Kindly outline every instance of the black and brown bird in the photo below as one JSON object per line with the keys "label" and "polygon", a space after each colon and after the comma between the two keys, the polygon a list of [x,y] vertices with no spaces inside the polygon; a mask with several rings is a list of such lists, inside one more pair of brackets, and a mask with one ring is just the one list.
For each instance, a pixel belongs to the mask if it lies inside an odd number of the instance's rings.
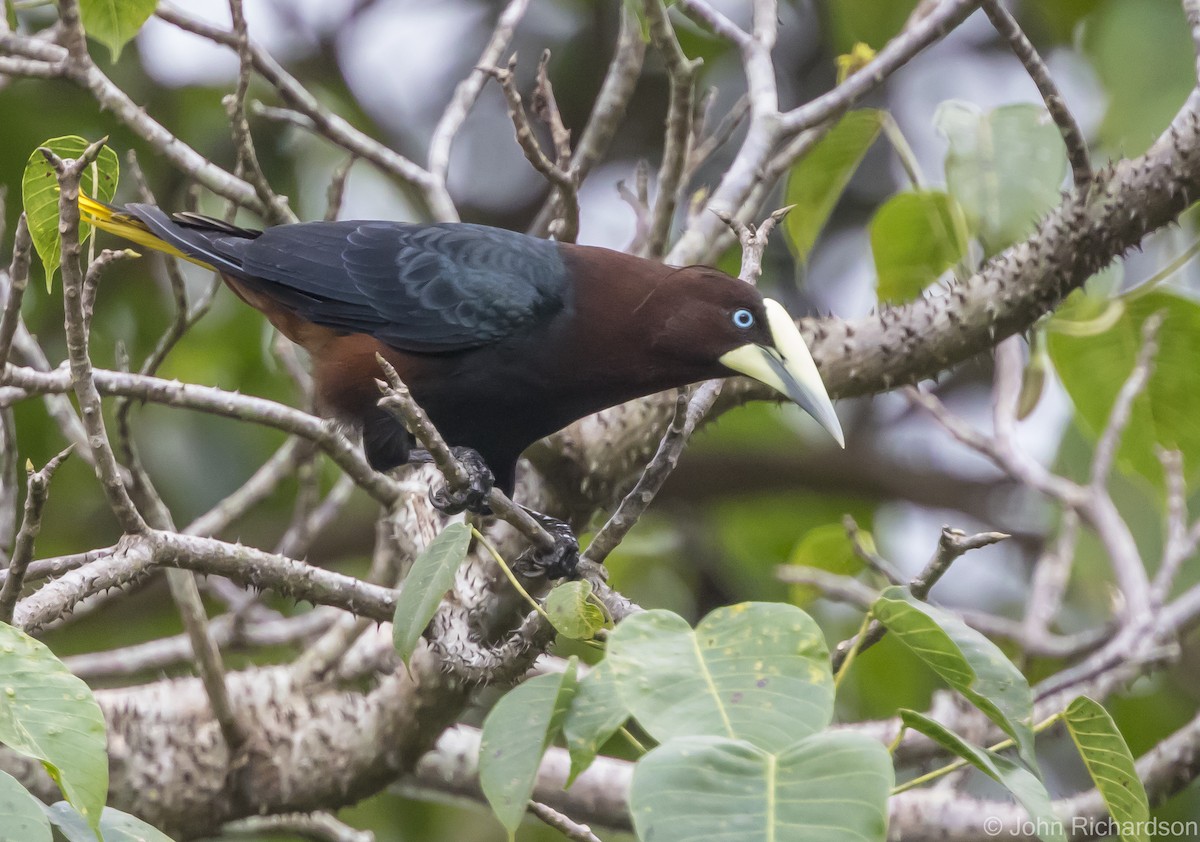
{"label": "black and brown bird", "polygon": [[475,224],[412,224],[382,221],[310,222],[253,230],[192,213],[169,214],[147,203],[113,208],[82,197],[81,206],[85,220],[136,243],[215,269],[238,297],[265,314],[273,325],[310,355],[320,409],[361,429],[365,457],[377,471],[408,463],[414,442],[399,422],[377,406],[378,352],[392,364],[449,444],[475,451],[494,474],[497,486],[512,493],[518,456],[532,443],[591,413],[642,396],[702,380],[742,373],[767,384],[800,405],[842,444],[839,422],[806,345],[785,308],[749,285],[707,266],[674,267],[607,249],[554,242]]}

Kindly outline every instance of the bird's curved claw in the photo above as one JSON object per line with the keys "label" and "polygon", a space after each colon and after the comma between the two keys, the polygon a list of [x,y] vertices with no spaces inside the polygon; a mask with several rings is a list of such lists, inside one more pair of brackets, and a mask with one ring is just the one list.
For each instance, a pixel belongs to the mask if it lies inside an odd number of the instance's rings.
{"label": "bird's curved claw", "polygon": [[577,577],[577,567],[579,560],[579,547],[577,539],[571,527],[565,522],[526,508],[526,511],[546,529],[554,539],[554,547],[548,551],[534,547],[521,554],[513,563],[513,570],[527,578],[543,576],[549,579],[573,579]]}
{"label": "bird's curved claw", "polygon": [[444,515],[455,515],[465,510],[475,514],[484,515],[493,514],[487,502],[495,481],[494,475],[478,452],[471,448],[463,447],[455,447],[452,451],[468,475],[468,487],[460,491],[454,491],[445,485],[430,491],[429,498],[433,506]]}

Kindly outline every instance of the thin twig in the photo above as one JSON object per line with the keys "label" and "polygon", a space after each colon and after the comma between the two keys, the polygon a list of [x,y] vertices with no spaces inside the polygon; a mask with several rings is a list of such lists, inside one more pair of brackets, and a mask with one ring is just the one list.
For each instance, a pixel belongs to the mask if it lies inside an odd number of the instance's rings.
{"label": "thin twig", "polygon": [[340,214],[351,170],[357,159],[354,155],[350,155],[344,162],[335,167],[331,177],[329,186],[326,193],[326,211],[324,217],[325,221],[336,221]]}
{"label": "thin twig", "polygon": [[[627,4],[622,4],[617,44],[601,87],[572,156],[571,171],[576,184],[581,185],[594,167],[605,155],[624,117],[642,70],[646,45],[641,36],[638,20]],[[531,235],[544,236],[549,232],[551,223],[563,215],[562,197],[555,191],[547,198],[528,231]]]}
{"label": "thin twig", "polygon": [[242,0],[228,0],[239,63],[239,70],[235,92],[224,99],[237,156],[236,172],[245,176],[253,186],[266,211],[265,215],[269,222],[275,225],[298,221],[295,215],[288,206],[286,199],[275,193],[260,165],[246,113],[246,101],[253,65],[253,59]]}
{"label": "thin twig", "polygon": [[1082,132],[1073,114],[1066,104],[1046,65],[1013,16],[1000,0],[985,0],[982,4],[984,11],[1000,36],[1008,42],[1014,53],[1024,66],[1039,92],[1063,139],[1072,171],[1075,188],[1082,195],[1086,195],[1093,177],[1087,144]]}
{"label": "thin twig", "polygon": [[1146,318],[1141,327],[1141,347],[1132,370],[1117,394],[1106,425],[1095,447],[1090,477],[1093,488],[1101,488],[1107,481],[1115,460],[1121,437],[1131,417],[1134,402],[1145,388],[1152,374],[1154,358],[1158,350],[1157,335],[1164,319],[1164,313],[1159,312]]}
{"label": "thin twig", "polygon": [[[308,120],[308,127],[320,136],[350,153],[370,162],[391,178],[419,189],[435,218],[444,221],[458,221],[458,214],[448,194],[425,169],[362,132],[320,103],[318,99],[259,45],[250,40],[249,49],[254,69],[294,108]],[[157,15],[175,26],[236,50],[239,38],[233,33],[192,17],[164,3],[160,3],[156,10]],[[262,213],[262,203],[252,185],[239,180],[250,197],[230,196]],[[250,112],[259,112],[252,104]],[[225,196],[230,194],[211,188]]]}
{"label": "thin twig", "polygon": [[55,472],[70,454],[73,448],[68,447],[53,458],[39,471],[34,471],[31,464],[27,468],[27,494],[22,522],[17,536],[9,566],[0,591],[0,622],[12,623],[13,612],[21,592],[32,556],[34,543],[40,531],[42,510],[48,496],[49,484]]}
{"label": "thin twig", "polygon": [[[989,532],[971,535],[949,527],[943,527],[935,553],[919,574],[911,581],[910,590],[917,599],[924,600],[932,588],[949,569],[956,560],[969,551],[993,544],[1008,538],[1007,533]],[[856,650],[860,653],[871,647],[886,635],[887,628],[877,620],[872,620],[860,641],[858,636],[842,641],[831,655],[832,668],[836,674],[851,651]]]}
{"label": "thin twig", "polygon": [[1200,0],[1182,0],[1182,4],[1196,53],[1196,77],[1200,81]]}
{"label": "thin twig", "polygon": [[75,160],[65,161],[44,146],[39,150],[55,170],[60,189],[59,206],[61,245],[61,265],[65,303],[65,319],[71,379],[95,462],[95,469],[111,508],[126,533],[143,533],[147,527],[126,489],[106,431],[99,393],[94,380],[89,351],[83,296],[84,277],[80,266],[79,217],[79,183],[82,172],[95,160],[107,139],[92,144]]}
{"label": "thin twig", "polygon": [[565,837],[572,842],[602,842],[586,824],[576,822],[560,812],[539,801],[531,800],[529,804],[529,811],[549,826],[557,830]]}
{"label": "thin twig", "polygon": [[[398,417],[417,440],[429,453],[451,490],[462,491],[470,484],[467,473],[421,407],[417,404],[393,367],[380,354],[376,358],[387,381],[377,381],[383,396],[378,405]],[[554,538],[526,511],[515,503],[500,489],[492,487],[487,502],[495,515],[509,524],[536,546],[545,550],[553,550],[555,546]]]}
{"label": "thin twig", "polygon": [[511,0],[498,18],[492,34],[480,57],[471,71],[457,86],[431,135],[428,157],[428,170],[432,178],[440,182],[444,189],[446,183],[452,145],[461,127],[475,103],[488,77],[486,69],[496,65],[510,44],[516,28],[528,8],[529,0]]}
{"label": "thin twig", "polygon": [[894,585],[904,584],[906,580],[897,568],[876,552],[872,541],[871,546],[867,545],[866,538],[854,518],[847,513],[843,518],[843,527],[850,541],[857,557],[887,581]]}
{"label": "thin twig", "polygon": [[601,565],[607,557],[623,540],[640,518],[677,465],[680,454],[697,425],[714,405],[721,392],[722,380],[713,380],[698,387],[693,391],[680,391],[673,419],[660,442],[659,447],[634,486],[624,498],[590,543],[580,560]]}
{"label": "thin twig", "polygon": [[7,292],[3,313],[0,317],[0,371],[7,363],[13,340],[20,322],[20,312],[23,296],[28,284],[32,246],[32,242],[25,213],[21,212],[16,229],[12,258],[7,276]]}
{"label": "thin twig", "polygon": [[292,813],[268,816],[259,816],[237,820],[223,825],[222,830],[223,835],[234,837],[248,836],[257,839],[263,836],[281,833],[302,837],[313,842],[375,842],[376,836],[370,831],[358,830],[338,820],[334,815],[324,812]]}
{"label": "thin twig", "polygon": [[529,163],[551,183],[561,197],[564,209],[561,218],[560,236],[566,241],[572,242],[577,234],[579,217],[578,190],[575,177],[569,169],[549,159],[538,142],[525,111],[522,98],[516,87],[514,75],[517,59],[515,53],[510,59],[506,69],[494,66],[483,68],[485,73],[495,79],[500,85],[506,100],[510,117],[513,124],[517,142]]}
{"label": "thin twig", "polygon": [[651,217],[650,232],[644,251],[647,256],[660,257],[665,250],[682,190],[686,187],[682,179],[690,156],[695,78],[700,64],[686,56],[671,26],[665,4],[660,0],[645,0],[645,11],[652,42],[664,59],[670,83],[663,156],[657,180],[657,194]]}

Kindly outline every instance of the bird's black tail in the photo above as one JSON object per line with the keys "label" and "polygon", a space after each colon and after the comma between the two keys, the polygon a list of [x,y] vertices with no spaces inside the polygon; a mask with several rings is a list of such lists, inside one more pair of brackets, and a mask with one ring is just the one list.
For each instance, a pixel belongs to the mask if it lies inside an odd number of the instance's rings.
{"label": "bird's black tail", "polygon": [[242,267],[233,250],[221,247],[222,241],[255,239],[262,231],[241,228],[210,217],[192,213],[167,214],[153,205],[136,203],[117,208],[97,201],[81,194],[79,200],[82,219],[98,228],[115,234],[138,245],[182,258],[201,266],[240,276]]}

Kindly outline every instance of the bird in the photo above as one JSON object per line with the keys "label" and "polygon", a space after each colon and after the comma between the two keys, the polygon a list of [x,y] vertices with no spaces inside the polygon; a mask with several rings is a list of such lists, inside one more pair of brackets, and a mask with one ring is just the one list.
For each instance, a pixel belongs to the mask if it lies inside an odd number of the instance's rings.
{"label": "bird", "polygon": [[299,222],[252,230],[192,212],[169,213],[151,204],[108,205],[80,195],[83,220],[134,243],[214,269],[238,298],[263,313],[276,330],[306,350],[311,361],[318,411],[359,429],[365,458],[374,470],[387,471],[423,456],[403,424],[378,406],[379,354],[393,366],[440,433],[478,480],[468,500],[440,498],[444,509],[484,511],[486,491],[491,484],[512,495],[519,456],[529,445],[588,415],[629,400],[705,380],[742,374],[760,381],[801,406],[844,447],[842,428],[806,343],[786,309],[753,286],[706,265],[676,267],[618,251],[539,238],[504,229],[469,223],[413,223],[371,220]]}

